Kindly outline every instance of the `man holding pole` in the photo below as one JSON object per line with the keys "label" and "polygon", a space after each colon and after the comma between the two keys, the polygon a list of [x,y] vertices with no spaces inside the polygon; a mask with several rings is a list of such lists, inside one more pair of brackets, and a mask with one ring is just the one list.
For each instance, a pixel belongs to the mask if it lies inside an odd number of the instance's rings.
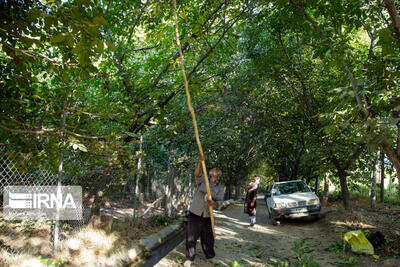
{"label": "man holding pole", "polygon": [[204,179],[205,175],[201,175],[201,167],[202,157],[200,156],[198,164],[195,171],[195,175],[197,186],[189,211],[187,224],[186,241],[186,257],[187,259],[184,265],[186,267],[191,266],[194,260],[196,252],[196,246],[197,240],[200,236],[201,245],[207,259],[215,258],[214,243],[214,235],[210,215],[210,206],[217,208],[221,207],[223,201],[224,191],[221,185],[217,182],[222,173],[218,168],[211,169],[209,173],[209,185],[212,198],[210,201],[208,198],[206,184]]}

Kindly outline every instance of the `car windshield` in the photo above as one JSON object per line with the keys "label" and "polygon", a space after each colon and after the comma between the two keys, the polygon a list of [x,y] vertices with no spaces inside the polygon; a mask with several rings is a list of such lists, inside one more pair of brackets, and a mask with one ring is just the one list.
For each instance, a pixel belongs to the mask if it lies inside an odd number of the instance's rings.
{"label": "car windshield", "polygon": [[278,184],[274,186],[274,190],[275,194],[273,195],[290,194],[298,192],[310,192],[310,190],[307,185],[303,182],[287,182],[289,183]]}

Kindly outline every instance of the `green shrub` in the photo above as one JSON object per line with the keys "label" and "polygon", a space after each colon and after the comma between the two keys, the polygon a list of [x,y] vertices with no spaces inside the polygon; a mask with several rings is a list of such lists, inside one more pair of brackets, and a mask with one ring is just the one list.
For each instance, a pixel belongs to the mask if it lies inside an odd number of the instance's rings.
{"label": "green shrub", "polygon": [[340,260],[338,263],[339,266],[357,266],[358,264],[358,260],[352,257],[348,258],[350,259]]}
{"label": "green shrub", "polygon": [[294,251],[296,255],[297,261],[295,264],[296,267],[320,267],[320,266],[316,261],[315,263],[314,259],[312,255],[309,255],[311,256],[305,255],[314,251],[314,248],[306,246],[305,245],[305,244],[308,239],[309,238],[304,238],[306,239],[302,239],[299,243],[295,242],[294,241],[294,246],[291,251]]}
{"label": "green shrub", "polygon": [[238,261],[234,260],[236,261],[230,262],[229,261],[228,266],[231,267],[243,267],[243,265],[241,265]]}
{"label": "green shrub", "polygon": [[164,216],[156,216],[154,219],[155,224],[164,226],[168,226],[172,221],[172,219],[168,217]]}
{"label": "green shrub", "polygon": [[335,244],[331,245],[328,249],[331,253],[340,254],[340,253],[344,253],[346,249],[346,242],[343,237],[341,233],[340,236],[339,240],[337,240],[336,239]]}
{"label": "green shrub", "polygon": [[47,267],[62,267],[67,265],[68,263],[68,261],[60,259],[55,260],[42,257],[40,260],[41,263],[46,264]]}
{"label": "green shrub", "polygon": [[330,192],[328,196],[329,201],[335,202],[336,201],[341,201],[342,199],[342,197],[341,192],[337,191],[332,191],[334,192]]}

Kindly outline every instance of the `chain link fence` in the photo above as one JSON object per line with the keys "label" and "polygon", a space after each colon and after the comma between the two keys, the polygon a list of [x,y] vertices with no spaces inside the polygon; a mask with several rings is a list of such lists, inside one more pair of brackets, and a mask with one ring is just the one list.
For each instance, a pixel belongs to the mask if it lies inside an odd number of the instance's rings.
{"label": "chain link fence", "polygon": [[[59,178],[58,173],[58,159],[50,164],[47,157],[43,157],[39,154],[21,152],[9,146],[0,146],[0,267],[3,262],[12,262],[11,266],[34,266],[22,264],[23,257],[54,259],[54,246],[58,240],[60,253],[58,257],[69,258],[75,253],[74,246],[79,246],[81,251],[91,246],[99,247],[98,243],[102,243],[100,251],[106,251],[105,247],[113,242],[122,242],[111,238],[115,234],[121,238],[133,240],[143,235],[151,233],[148,222],[154,218],[166,215],[167,202],[175,204],[174,211],[183,210],[187,205],[194,187],[190,168],[181,168],[182,172],[175,171],[172,179],[167,165],[162,165],[148,161],[140,174],[137,178],[137,166],[123,163],[110,164],[110,156],[102,155],[79,154],[72,151],[66,151],[63,157],[63,169],[61,179],[61,185],[82,185],[83,193],[82,220],[78,221],[57,221],[42,219],[31,219],[5,220],[3,213],[3,195],[5,186],[34,186],[38,187],[57,186]],[[96,220],[100,220],[100,227],[107,230],[105,235],[95,237],[98,233],[88,231],[87,225],[95,224]],[[109,227],[102,227],[109,222],[103,222],[104,217],[107,221],[112,216]],[[134,188],[138,181],[139,194],[135,195]],[[94,238],[96,242],[90,245],[85,242]],[[80,261],[82,262],[88,257],[80,255]],[[173,194],[168,197],[166,193],[173,189]],[[98,207],[97,214],[93,208],[95,203]],[[59,225],[59,231],[55,231],[55,225]],[[72,244],[70,240],[74,240],[80,244]],[[99,192],[103,194],[99,197]]]}
{"label": "chain link fence", "polygon": [[[23,255],[32,255],[51,256],[54,246],[55,221],[43,218],[37,219],[25,219],[5,220],[3,212],[3,202],[4,188],[7,186],[33,186],[37,187],[40,193],[45,193],[49,186],[57,186],[58,182],[58,175],[55,167],[48,166],[44,161],[38,162],[32,154],[19,152],[0,145],[0,248],[0,262],[9,262],[11,258]],[[62,185],[73,185],[77,178],[64,175],[61,182]],[[83,226],[83,221],[76,221],[76,225]],[[61,226],[61,232],[59,240],[63,237],[62,233],[63,229]]]}

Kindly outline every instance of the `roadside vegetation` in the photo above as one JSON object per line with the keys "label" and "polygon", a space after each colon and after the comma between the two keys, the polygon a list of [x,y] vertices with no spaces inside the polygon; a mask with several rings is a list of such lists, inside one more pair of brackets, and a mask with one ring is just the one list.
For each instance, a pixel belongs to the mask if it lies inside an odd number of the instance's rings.
{"label": "roadside vegetation", "polygon": [[[215,1],[181,0],[177,2],[179,29],[186,71],[207,167],[219,166],[223,173],[220,180],[226,191],[225,199],[240,199],[250,178],[255,174],[260,175],[263,189],[273,181],[301,179],[316,189],[324,206],[335,205],[344,213],[373,218],[384,214],[384,224],[398,223],[398,209],[400,201],[400,46],[399,3],[392,0],[373,1],[365,0],[321,1],[317,0],[263,1]],[[3,0],[0,4],[0,195],[5,185],[55,184],[59,182],[83,186],[86,219],[79,227],[86,226],[93,216],[113,215],[113,220],[139,226],[142,220],[148,220],[158,226],[169,224],[169,219],[182,214],[191,200],[195,186],[193,172],[198,156],[191,118],[187,106],[175,37],[172,1],[34,0]],[[3,258],[23,254],[24,247],[12,248],[10,233],[13,223],[0,221],[0,248]],[[60,265],[58,254],[50,249],[41,255]],[[299,262],[313,262],[298,247]],[[46,236],[50,248],[57,239]],[[44,179],[42,173],[50,173],[53,180]],[[349,257],[341,264],[355,264]],[[51,226],[44,225],[49,236]]]}

